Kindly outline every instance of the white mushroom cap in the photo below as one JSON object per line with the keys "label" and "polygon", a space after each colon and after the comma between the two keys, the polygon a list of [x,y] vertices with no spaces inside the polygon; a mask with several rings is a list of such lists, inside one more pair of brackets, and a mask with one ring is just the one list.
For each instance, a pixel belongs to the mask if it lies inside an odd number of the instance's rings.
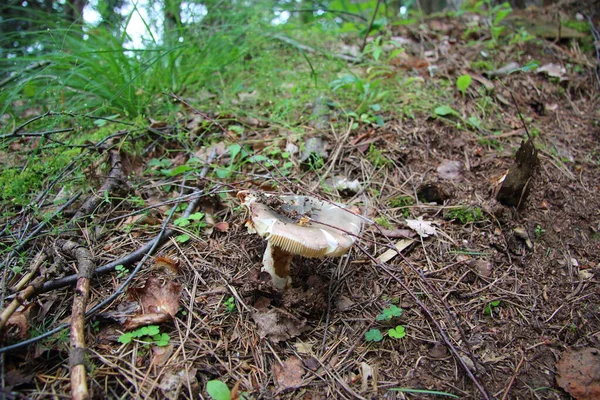
{"label": "white mushroom cap", "polygon": [[270,244],[292,254],[315,258],[328,256],[332,257],[344,255],[354,242],[361,229],[361,218],[338,205],[322,201],[313,197],[292,195],[284,196],[277,196],[262,194],[258,195],[250,192],[240,192],[238,196],[251,213],[251,223],[248,230],[254,231],[268,240]]}

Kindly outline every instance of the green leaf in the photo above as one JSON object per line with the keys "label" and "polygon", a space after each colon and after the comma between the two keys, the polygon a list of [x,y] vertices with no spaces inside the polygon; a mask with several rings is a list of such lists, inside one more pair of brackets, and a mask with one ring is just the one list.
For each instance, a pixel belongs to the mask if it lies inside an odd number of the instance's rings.
{"label": "green leaf", "polygon": [[230,155],[231,161],[232,162],[235,160],[236,156],[240,153],[241,149],[241,147],[239,144],[235,143],[228,147]]}
{"label": "green leaf", "polygon": [[159,326],[155,325],[150,325],[143,328],[141,329],[146,329],[146,331],[145,335],[152,336],[156,335],[160,333],[160,329]]}
{"label": "green leaf", "polygon": [[388,332],[388,336],[389,336],[396,339],[402,339],[406,334],[405,328],[406,327],[398,325],[400,326],[396,326],[394,329],[390,329]]}
{"label": "green leaf", "polygon": [[184,227],[190,224],[190,220],[189,219],[184,217],[180,217],[175,220],[174,223],[177,226]]}
{"label": "green leaf", "polygon": [[378,342],[382,340],[383,336],[379,329],[371,329],[365,333],[365,338],[367,342],[372,342],[370,341]]}
{"label": "green leaf", "polygon": [[231,168],[218,168],[219,167],[215,168],[215,170],[216,175],[221,179],[224,179],[228,177],[231,173]]}
{"label": "green leaf", "polygon": [[130,331],[129,333],[125,333],[119,336],[118,341],[118,342],[123,344],[127,344],[131,342],[133,338],[133,335]]}
{"label": "green leaf", "polygon": [[190,240],[191,236],[187,234],[183,234],[176,237],[177,242],[182,243],[184,243]]}
{"label": "green leaf", "polygon": [[229,130],[233,131],[240,134],[244,132],[244,127],[239,125],[231,125],[230,127],[229,125]]}
{"label": "green leaf", "polygon": [[466,89],[470,86],[472,79],[471,75],[466,74],[461,76],[457,79],[456,84],[458,88],[463,94],[464,95],[466,91]]}
{"label": "green leaf", "polygon": [[452,108],[449,106],[443,105],[445,106],[440,106],[436,108],[435,107],[434,113],[439,116],[456,115],[458,115],[457,111],[456,111]]}
{"label": "green leaf", "polygon": [[194,168],[188,165],[181,165],[169,171],[168,175],[170,176],[174,176],[179,175],[194,169]]}
{"label": "green leaf", "polygon": [[388,307],[382,310],[382,313],[377,316],[376,319],[378,321],[386,320],[390,320],[394,317],[398,317],[402,315],[403,310],[395,305],[394,306],[393,304]]}
{"label": "green leaf", "polygon": [[219,380],[212,380],[207,382],[206,390],[209,395],[215,400],[231,400],[231,394],[230,390],[227,385]]}
{"label": "green leaf", "polygon": [[152,338],[156,345],[160,347],[163,347],[168,345],[170,340],[170,336],[168,334],[164,333],[156,335],[154,335],[153,338]]}
{"label": "green leaf", "polygon": [[191,214],[188,218],[188,219],[196,221],[201,220],[203,217],[204,219],[204,214],[200,212],[198,212]]}
{"label": "green leaf", "polygon": [[513,10],[509,8],[507,9],[503,9],[498,11],[494,19],[493,24],[493,25],[497,25],[498,24],[508,16],[512,11]]}
{"label": "green leaf", "polygon": [[248,159],[251,162],[263,162],[269,159],[267,157],[263,155],[255,155],[257,156],[253,156]]}

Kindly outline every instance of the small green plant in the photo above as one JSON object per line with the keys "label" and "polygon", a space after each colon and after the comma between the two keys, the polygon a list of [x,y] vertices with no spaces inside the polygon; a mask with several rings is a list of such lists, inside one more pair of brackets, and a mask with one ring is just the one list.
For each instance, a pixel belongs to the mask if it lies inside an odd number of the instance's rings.
{"label": "small green plant", "polygon": [[535,236],[536,240],[539,240],[541,237],[546,231],[547,230],[543,229],[538,223],[535,228]]}
{"label": "small green plant", "polygon": [[130,273],[129,269],[125,267],[125,266],[121,264],[122,265],[117,265],[115,268],[116,273],[117,271],[117,276],[118,278],[122,278]]}
{"label": "small green plant", "polygon": [[457,79],[456,84],[457,88],[461,91],[462,95],[464,96],[468,87],[470,86],[472,79],[471,75],[466,74],[461,76]]}
{"label": "small green plant", "polygon": [[376,219],[375,217],[375,222],[380,226],[386,229],[390,229],[392,226],[392,224],[384,217],[377,217]]}
{"label": "small green plant", "polygon": [[401,316],[403,312],[402,308],[399,307],[393,304],[383,309],[381,314],[379,314],[376,318],[377,321],[388,321],[395,317],[399,317]]}
{"label": "small green plant", "polygon": [[406,331],[404,326],[399,325],[394,328],[389,330],[388,332],[388,336],[395,339],[401,339],[406,336]]}
{"label": "small green plant", "polygon": [[371,329],[365,333],[365,340],[368,342],[379,342],[383,340],[383,336],[380,330],[378,329]]}
{"label": "small green plant", "polygon": [[[202,228],[206,226],[206,224],[203,220],[204,214],[200,212],[196,212],[187,217],[182,217],[175,219],[174,224],[175,225],[182,228],[187,226],[187,229],[192,229],[198,234]],[[176,240],[181,243],[187,242],[191,237],[187,232],[176,237]]]}
{"label": "small green plant", "polygon": [[494,300],[496,301],[489,302],[485,308],[484,309],[484,314],[491,317],[493,314],[494,309],[500,306],[501,302],[500,300]]}
{"label": "small green plant", "polygon": [[227,300],[226,299],[223,303],[228,312],[232,312],[234,311],[236,306],[234,297],[230,296]]}
{"label": "small green plant", "polygon": [[390,199],[389,203],[388,203],[390,207],[395,208],[401,209],[404,217],[410,217],[410,212],[409,208],[414,204],[414,199],[410,196],[400,196]]}
{"label": "small green plant", "polygon": [[374,167],[378,168],[387,166],[387,165],[391,164],[391,160],[384,156],[382,150],[380,150],[372,144],[371,144],[367,153],[367,158],[371,163]]}
{"label": "small green plant", "polygon": [[145,345],[149,345],[153,344],[157,346],[162,347],[167,346],[170,340],[170,336],[165,333],[160,333],[160,328],[156,325],[151,325],[142,327],[130,332],[122,334],[117,341],[123,344],[128,344],[135,340],[140,342]]}
{"label": "small green plant", "polygon": [[482,221],[484,217],[482,209],[478,207],[461,206],[448,210],[445,214],[445,218],[451,220],[458,220],[461,224],[474,223]]}
{"label": "small green plant", "polygon": [[213,400],[231,400],[231,392],[227,385],[223,382],[219,380],[212,380],[207,382],[206,390]]}

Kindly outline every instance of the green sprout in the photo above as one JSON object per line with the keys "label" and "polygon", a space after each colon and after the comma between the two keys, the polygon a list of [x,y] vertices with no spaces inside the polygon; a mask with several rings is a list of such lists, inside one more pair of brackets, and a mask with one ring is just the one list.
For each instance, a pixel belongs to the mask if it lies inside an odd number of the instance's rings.
{"label": "green sprout", "polygon": [[160,328],[156,325],[151,325],[142,327],[127,333],[122,334],[118,339],[118,343],[127,344],[131,343],[134,339],[146,345],[154,344],[159,347],[167,346],[170,340],[170,336],[165,333],[160,333]]}
{"label": "green sprout", "polygon": [[368,342],[379,342],[383,339],[383,335],[379,329],[371,329],[365,333],[365,340]]}
{"label": "green sprout", "polygon": [[388,321],[395,317],[397,317],[401,316],[403,312],[402,308],[401,308],[393,304],[383,309],[381,314],[379,314],[376,318],[377,321]]}

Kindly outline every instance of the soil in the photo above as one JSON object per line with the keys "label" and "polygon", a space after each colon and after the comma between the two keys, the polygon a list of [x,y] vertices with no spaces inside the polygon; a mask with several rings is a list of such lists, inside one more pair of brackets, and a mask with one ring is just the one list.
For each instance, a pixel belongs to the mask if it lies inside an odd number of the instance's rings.
{"label": "soil", "polygon": [[[266,242],[246,231],[246,217],[235,195],[238,190],[259,190],[261,182],[212,182],[223,195],[223,203],[212,217],[228,223],[227,229],[200,232],[187,242],[169,241],[158,253],[180,261],[176,281],[182,285],[179,313],[160,329],[172,338],[165,349],[139,342],[126,345],[116,341],[124,328],[113,319],[90,319],[86,329],[89,364],[89,386],[93,398],[198,398],[210,380],[220,380],[251,398],[427,399],[445,397],[389,390],[395,388],[436,390],[467,399],[570,399],[556,381],[556,364],[567,349],[600,348],[600,85],[592,67],[598,62],[593,53],[583,54],[574,42],[525,42],[493,54],[500,67],[519,53],[519,59],[574,66],[561,79],[534,73],[514,73],[491,81],[491,92],[474,82],[464,96],[457,92],[452,106],[465,116],[486,96],[496,105],[490,118],[502,134],[459,128],[456,123],[422,114],[412,119],[389,114],[383,127],[365,125],[344,138],[341,132],[325,135],[332,155],[339,151],[330,174],[361,180],[362,190],[334,200],[358,207],[368,221],[383,217],[391,224],[385,229],[406,229],[404,208],[391,208],[391,199],[409,195],[416,202],[408,208],[410,218],[432,222],[438,234],[422,238],[413,235],[413,243],[388,262],[376,258],[398,240],[385,236],[376,224],[365,222],[360,239],[348,256],[332,259],[294,259],[292,266],[293,289],[279,293],[259,270]],[[68,343],[58,338],[5,354],[4,373],[12,392],[30,398],[47,398],[69,393]],[[524,122],[538,151],[538,161],[518,209],[496,201],[501,178],[511,166],[525,136]],[[98,262],[104,264],[134,250],[157,233],[159,226],[129,230],[116,226],[100,234],[92,246]],[[39,295],[32,303],[37,316],[33,321],[68,322],[72,289]],[[436,62],[439,75],[429,81],[456,75],[484,49],[454,42]],[[300,170],[298,174],[268,182],[278,192],[294,191],[303,195],[319,181],[318,172]],[[114,291],[122,279],[114,275],[93,280],[92,305]],[[376,168],[361,149],[361,137],[367,138],[393,162]],[[483,212],[481,220],[461,222],[447,217],[447,212],[461,206],[479,207]],[[441,45],[445,34],[442,20],[426,29],[427,44]],[[448,161],[460,162],[460,172],[450,180],[439,177],[438,167]],[[127,214],[132,210],[121,204],[95,215],[96,221]],[[150,263],[134,280],[134,288],[161,272]],[[389,320],[376,319],[390,305],[401,307],[402,314]],[[385,334],[400,324],[406,328],[406,336],[398,340]],[[386,336],[380,341],[367,341],[364,333],[377,328]],[[259,140],[270,132],[266,126],[247,139]],[[103,312],[116,309],[127,300],[124,294]],[[397,34],[412,37],[418,33],[402,28]],[[149,184],[148,177],[141,174],[132,179]],[[308,136],[324,133],[306,126]],[[233,296],[235,307],[227,308],[226,301]],[[417,196],[425,188],[434,195]],[[18,333],[19,326],[8,327]]]}

